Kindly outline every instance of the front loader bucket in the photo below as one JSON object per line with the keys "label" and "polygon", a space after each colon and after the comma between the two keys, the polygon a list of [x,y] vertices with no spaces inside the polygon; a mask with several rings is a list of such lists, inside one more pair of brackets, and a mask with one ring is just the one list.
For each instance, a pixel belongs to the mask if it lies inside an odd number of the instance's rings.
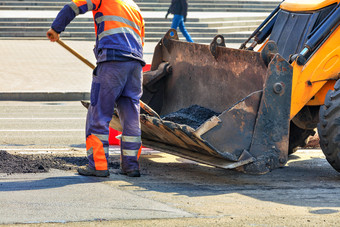
{"label": "front loader bucket", "polygon": [[[156,46],[152,64],[151,71],[144,73],[144,93],[141,101],[146,103],[162,117],[160,118],[141,113],[142,140],[144,146],[218,167],[239,170],[250,173],[265,173],[286,163],[288,153],[289,123],[292,76],[292,67],[280,55],[275,53],[276,47],[275,43],[269,43],[261,53],[236,49],[225,48],[223,36],[216,36],[210,45],[183,42],[179,41],[175,30],[170,30]],[[182,114],[185,110],[190,119],[198,116],[202,118],[194,124],[183,120]],[[115,114],[109,126],[121,131],[119,119]],[[210,113],[204,116],[200,109]],[[180,116],[177,120],[172,116]]]}

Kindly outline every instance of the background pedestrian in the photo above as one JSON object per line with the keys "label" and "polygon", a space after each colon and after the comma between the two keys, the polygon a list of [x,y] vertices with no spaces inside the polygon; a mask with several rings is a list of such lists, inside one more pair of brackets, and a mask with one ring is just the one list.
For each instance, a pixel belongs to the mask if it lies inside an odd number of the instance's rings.
{"label": "background pedestrian", "polygon": [[190,35],[187,31],[184,24],[186,21],[188,6],[187,0],[172,0],[171,4],[169,8],[165,17],[166,19],[170,13],[174,15],[173,18],[171,28],[177,30],[178,27],[188,42],[193,42],[193,41]]}

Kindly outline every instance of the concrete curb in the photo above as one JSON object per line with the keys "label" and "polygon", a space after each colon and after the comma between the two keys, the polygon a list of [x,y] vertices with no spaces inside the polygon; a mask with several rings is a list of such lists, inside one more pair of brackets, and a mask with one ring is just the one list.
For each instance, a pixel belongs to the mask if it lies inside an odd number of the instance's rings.
{"label": "concrete curb", "polygon": [[90,98],[90,93],[88,92],[4,92],[0,93],[0,101],[72,101],[89,100]]}

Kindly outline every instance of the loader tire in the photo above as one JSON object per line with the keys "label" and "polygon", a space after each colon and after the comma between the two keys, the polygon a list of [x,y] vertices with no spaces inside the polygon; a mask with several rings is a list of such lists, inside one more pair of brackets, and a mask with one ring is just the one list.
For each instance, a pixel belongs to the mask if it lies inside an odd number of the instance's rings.
{"label": "loader tire", "polygon": [[297,151],[297,148],[306,146],[308,137],[311,136],[312,136],[316,133],[315,132],[314,130],[303,129],[296,126],[291,120],[290,125],[289,144],[288,155],[290,155]]}
{"label": "loader tire", "polygon": [[318,126],[318,130],[320,141],[320,146],[327,160],[331,165],[334,169],[340,172],[340,80],[338,80],[335,85],[333,90],[328,91],[327,96],[326,94],[324,105],[320,109],[319,115],[320,119]]}

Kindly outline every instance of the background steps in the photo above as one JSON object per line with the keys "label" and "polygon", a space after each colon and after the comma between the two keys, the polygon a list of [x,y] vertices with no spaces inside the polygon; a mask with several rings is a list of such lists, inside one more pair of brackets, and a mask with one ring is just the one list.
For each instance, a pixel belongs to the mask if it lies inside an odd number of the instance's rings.
{"label": "background steps", "polygon": [[[241,1],[233,0],[229,1],[221,0],[189,0],[189,15],[195,14],[195,17],[188,17],[185,26],[195,42],[206,43],[210,43],[217,34],[223,35],[226,39],[226,43],[241,43],[251,34],[266,17],[280,2],[276,0],[248,0]],[[2,0],[0,3],[0,39],[45,39],[46,32],[53,22],[54,16],[48,17],[33,16],[42,12],[54,12],[53,16],[70,0],[31,0],[27,1],[17,0]],[[145,42],[157,42],[161,39],[171,26],[171,14],[167,20],[164,17],[170,4],[170,0],[136,0],[142,11],[151,16],[144,16],[146,25],[145,34]],[[95,40],[93,22],[90,13],[88,17],[78,17],[73,21],[68,26],[62,34],[62,38],[66,40]],[[21,12],[20,16],[16,17],[1,17],[1,10],[15,14],[15,12]],[[184,39],[178,28],[178,32],[180,40]],[[27,18],[23,12],[27,12]],[[201,18],[200,13],[201,11],[203,16]],[[157,14],[153,15],[157,11]]]}
{"label": "background steps", "polygon": [[[241,12],[239,11],[248,12],[269,12],[278,5],[279,1],[275,1],[271,0],[267,1],[264,0],[260,1],[240,1],[234,0],[230,1],[216,0],[189,0],[189,11],[194,12],[194,11],[221,12]],[[2,0],[0,3],[0,10],[41,10],[42,8],[45,10],[60,10],[65,4],[69,3],[69,0],[31,0],[27,1],[17,0]],[[142,11],[166,11],[170,5],[171,0],[136,0],[136,2]]]}

